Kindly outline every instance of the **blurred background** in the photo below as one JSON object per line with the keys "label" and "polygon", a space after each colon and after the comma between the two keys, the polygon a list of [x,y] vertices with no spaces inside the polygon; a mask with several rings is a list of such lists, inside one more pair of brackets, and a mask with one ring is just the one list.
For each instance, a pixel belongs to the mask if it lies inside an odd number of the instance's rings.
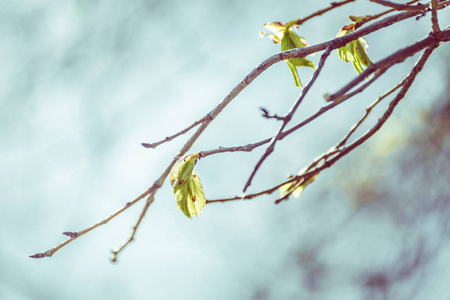
{"label": "blurred background", "polygon": [[[168,182],[158,193],[133,241],[119,257],[116,265],[109,261],[109,252],[127,239],[144,203],[139,203],[117,218],[59,250],[52,258],[32,259],[27,256],[50,248],[64,240],[63,231],[78,231],[90,226],[145,191],[159,176],[188,137],[184,136],[153,150],[142,148],[141,142],[155,142],[182,129],[208,112],[256,65],[279,50],[279,46],[258,35],[266,22],[294,20],[330,5],[328,1],[176,1],[138,0],[128,1],[0,1],[0,66],[0,189],[1,193],[0,228],[0,299],[412,299],[448,299],[450,295],[450,186],[450,118],[450,82],[448,44],[437,49],[390,120],[372,139],[325,172],[300,197],[275,205],[276,194],[251,200],[207,205],[198,219],[188,220],[178,209]],[[250,189],[250,193],[276,185],[337,143],[364,114],[367,106],[409,73],[418,55],[393,68],[364,94],[340,106],[277,144],[276,152],[263,164]],[[279,63],[260,76],[229,105],[194,145],[192,152],[251,143],[272,136],[280,124],[261,117],[260,106],[282,116],[299,94],[286,63]],[[208,199],[238,196],[264,148],[248,153],[219,154],[199,161],[196,168]],[[412,19],[367,36],[371,61],[375,61],[426,36],[430,30],[430,15],[417,20]],[[385,9],[367,1],[357,1],[302,24],[298,33],[314,44],[333,38],[349,20],[347,15],[375,14]],[[344,64],[334,52],[291,124],[296,124],[326,104],[321,94],[335,91],[357,75],[351,64]],[[387,105],[387,101],[372,113],[360,134],[375,123]],[[450,18],[448,11],[439,12],[440,27],[448,26]],[[300,78],[305,85],[314,71],[300,69]],[[309,58],[317,65],[320,54]]]}

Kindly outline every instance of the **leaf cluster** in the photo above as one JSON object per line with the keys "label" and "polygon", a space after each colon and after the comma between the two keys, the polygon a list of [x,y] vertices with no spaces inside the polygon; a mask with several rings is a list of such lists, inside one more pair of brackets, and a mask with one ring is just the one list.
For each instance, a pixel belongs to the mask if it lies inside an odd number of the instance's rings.
{"label": "leaf cluster", "polygon": [[[345,62],[352,62],[355,69],[358,73],[363,73],[363,66],[367,67],[372,63],[367,54],[366,51],[369,45],[366,39],[361,37],[348,43],[344,46],[338,49],[338,54],[341,59]],[[347,25],[343,27],[336,37],[341,37],[350,33],[354,32],[357,27],[357,23],[364,19],[366,17],[360,17],[350,16],[350,20],[351,19],[356,22]]]}

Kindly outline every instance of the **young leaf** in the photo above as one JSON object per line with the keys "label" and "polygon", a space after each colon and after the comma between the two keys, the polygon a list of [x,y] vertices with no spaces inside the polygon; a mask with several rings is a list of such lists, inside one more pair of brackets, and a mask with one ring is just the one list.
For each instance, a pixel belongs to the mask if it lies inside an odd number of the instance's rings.
{"label": "young leaf", "polygon": [[[363,70],[363,66],[367,67],[372,63],[369,58],[366,52],[368,45],[367,41],[362,37],[348,43],[342,47],[338,49],[338,54],[341,59],[345,62],[352,62],[355,69],[358,73],[362,73],[364,69]],[[337,38],[353,32],[356,25],[356,23],[345,25],[337,35]],[[359,20],[358,17],[349,17],[353,20]],[[363,42],[364,43],[366,47],[363,46]]]}
{"label": "young leaf", "polygon": [[349,17],[352,21],[356,23],[368,20],[368,18],[369,20],[371,16],[367,16],[369,15],[365,16],[349,16]]}
{"label": "young leaf", "polygon": [[[284,24],[284,25],[279,22],[272,23],[267,23],[263,26],[274,33],[267,34],[269,38],[271,38],[274,43],[281,43],[281,52],[293,49],[307,46],[308,44],[304,38],[297,35],[291,28],[294,25]],[[302,85],[297,72],[297,67],[310,67],[314,69],[314,64],[309,60],[305,58],[291,58],[286,61],[289,67],[294,78],[295,83],[297,87],[302,87]]]}
{"label": "young leaf", "polygon": [[171,170],[170,179],[177,202],[178,207],[189,219],[193,215],[198,216],[200,211],[205,207],[206,201],[200,179],[193,169],[199,154],[198,153],[186,156],[178,161]]}
{"label": "young leaf", "polygon": [[288,66],[289,67],[294,78],[295,83],[297,87],[303,87],[299,77],[298,74],[296,66],[288,60],[286,61]]}

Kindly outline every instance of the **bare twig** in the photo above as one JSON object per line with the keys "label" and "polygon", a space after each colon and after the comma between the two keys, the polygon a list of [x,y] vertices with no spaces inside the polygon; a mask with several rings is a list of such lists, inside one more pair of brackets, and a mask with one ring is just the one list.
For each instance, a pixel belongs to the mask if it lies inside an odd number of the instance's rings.
{"label": "bare twig", "polygon": [[186,128],[175,134],[171,136],[169,136],[162,140],[158,142],[152,143],[142,143],[141,145],[145,147],[145,148],[149,148],[153,149],[162,144],[166,142],[168,142],[176,138],[177,137],[182,135],[186,133],[192,129],[200,124],[201,124],[207,120],[211,119],[208,113],[207,115],[200,119],[201,120],[196,121],[192,124]]}
{"label": "bare twig", "polygon": [[29,257],[36,258],[51,257],[56,251],[70,243],[76,239],[93,230],[98,227],[107,223],[114,218],[147,196],[151,191],[151,189],[149,189],[134,200],[127,203],[123,206],[107,217],[87,228],[81,231],[77,232],[65,232],[62,234],[69,236],[69,238],[56,246],[50,249],[45,252],[33,254]]}
{"label": "bare twig", "polygon": [[311,79],[308,83],[303,90],[301,95],[290,110],[289,112],[283,120],[283,123],[277,133],[272,139],[264,154],[258,162],[252,172],[243,190],[245,192],[251,184],[252,180],[255,175],[257,171],[264,161],[273,151],[276,143],[279,139],[284,129],[296,111],[306,95],[311,87],[314,83],[321,71],[323,67],[325,62],[332,50],[333,43],[332,43],[322,55],[319,64]]}
{"label": "bare twig", "polygon": [[[341,102],[346,100],[356,95],[357,94],[362,92],[375,81],[384,74],[384,73],[387,69],[385,67],[384,69],[380,69],[374,72],[374,76],[369,80],[353,91],[344,95],[339,98],[339,101],[333,101],[336,102]],[[328,101],[330,101],[330,95],[326,94],[324,94],[324,98]]]}
{"label": "bare twig", "polygon": [[353,126],[352,127],[350,131],[346,136],[335,148],[335,150],[339,150],[341,147],[345,146],[349,139],[354,133],[357,129],[366,119],[372,111],[375,106],[377,105],[388,96],[401,87],[406,79],[406,78],[403,80],[393,88],[381,96],[374,102],[368,107],[366,108],[366,112],[359,122]]}
{"label": "bare twig", "polygon": [[437,15],[437,0],[431,0],[431,16],[433,33],[437,35],[440,34],[441,30],[440,31]]}
{"label": "bare twig", "polygon": [[369,0],[372,2],[385,6],[390,7],[396,10],[401,11],[423,11],[423,10],[428,8],[429,7],[425,5],[420,3],[419,2],[416,6],[412,6],[407,4],[400,4],[384,0]]}
{"label": "bare twig", "polygon": [[267,119],[275,119],[281,121],[285,120],[285,117],[281,117],[275,114],[274,115],[270,115],[269,111],[266,109],[262,107],[260,107],[260,108],[263,113],[263,115],[262,116]]}
{"label": "bare twig", "polygon": [[125,241],[122,245],[122,246],[116,249],[112,250],[112,255],[111,259],[112,263],[117,261],[117,256],[128,244],[134,240],[134,237],[140,224],[144,217],[149,207],[153,202],[155,197],[155,193],[152,193],[147,200],[145,205],[141,212],[141,213],[136,223],[133,228],[132,233],[128,240]]}
{"label": "bare twig", "polygon": [[342,6],[348,3],[356,1],[357,0],[346,0],[344,1],[331,2],[330,4],[330,7],[320,10],[306,17],[295,20],[286,23],[289,24],[296,25],[300,25],[313,18],[317,16],[319,16],[331,10],[340,6]]}

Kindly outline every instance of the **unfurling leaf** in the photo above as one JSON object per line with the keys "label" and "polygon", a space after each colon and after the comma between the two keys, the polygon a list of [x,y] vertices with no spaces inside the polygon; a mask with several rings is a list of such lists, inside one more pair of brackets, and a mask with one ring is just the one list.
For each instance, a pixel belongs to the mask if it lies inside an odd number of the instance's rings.
{"label": "unfurling leaf", "polygon": [[[282,197],[286,196],[288,194],[292,194],[295,198],[299,198],[301,195],[305,187],[309,185],[311,183],[317,178],[318,174],[316,174],[310,178],[306,181],[295,182],[291,182],[284,185],[279,188],[280,193]],[[298,173],[300,174],[304,173],[304,169],[303,169]]]}
{"label": "unfurling leaf", "polygon": [[[352,62],[355,69],[358,73],[362,73],[364,69],[363,70],[363,66],[367,67],[372,63],[369,58],[366,52],[368,48],[368,42],[362,37],[348,43],[344,46],[338,49],[338,54],[341,59],[346,62]],[[337,35],[339,37],[346,35],[354,31],[356,23],[345,25]],[[363,17],[349,17],[353,20],[360,20],[357,18],[365,18]]]}
{"label": "unfurling leaf", "polygon": [[[272,23],[267,23],[263,26],[273,32],[266,35],[275,43],[281,44],[281,52],[297,48],[301,48],[309,45],[304,38],[297,35],[292,29],[293,25],[288,22],[284,25],[279,22]],[[297,67],[310,67],[314,69],[314,64],[309,60],[305,58],[291,58],[286,61],[293,75],[296,86],[302,87],[300,79],[297,72]]]}
{"label": "unfurling leaf", "polygon": [[172,169],[170,175],[170,181],[173,188],[173,191],[177,200],[177,206],[189,219],[193,215],[198,216],[205,206],[206,202],[200,179],[194,170],[195,163],[199,157],[198,153],[194,154],[188,155],[183,158],[179,159]]}

